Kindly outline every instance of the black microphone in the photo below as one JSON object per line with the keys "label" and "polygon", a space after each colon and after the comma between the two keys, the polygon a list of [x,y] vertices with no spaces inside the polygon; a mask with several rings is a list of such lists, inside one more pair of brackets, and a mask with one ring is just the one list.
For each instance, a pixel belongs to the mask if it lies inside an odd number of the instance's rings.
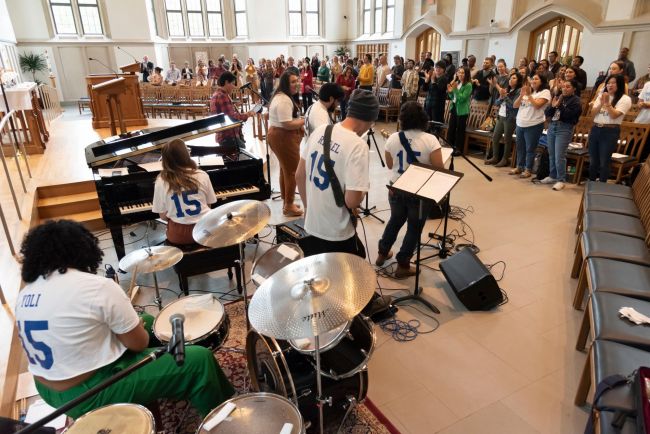
{"label": "black microphone", "polygon": [[177,366],[182,366],[184,362],[185,354],[184,348],[185,344],[184,335],[184,329],[183,325],[185,319],[184,315],[176,313],[170,317],[170,321],[172,328],[172,339],[169,344],[168,350],[175,360]]}
{"label": "black microphone", "polygon": [[95,61],[99,63],[105,67],[116,75],[116,78],[119,78],[119,74],[113,69],[101,61],[95,58],[89,57],[88,60],[93,61]]}
{"label": "black microphone", "polygon": [[247,83],[241,86],[240,89],[244,89],[249,88],[252,86],[252,82],[247,82]]}
{"label": "black microphone", "polygon": [[139,63],[141,62],[137,60],[137,58],[127,51],[118,46],[117,45],[117,49],[124,52],[125,53],[134,58],[134,62]]}

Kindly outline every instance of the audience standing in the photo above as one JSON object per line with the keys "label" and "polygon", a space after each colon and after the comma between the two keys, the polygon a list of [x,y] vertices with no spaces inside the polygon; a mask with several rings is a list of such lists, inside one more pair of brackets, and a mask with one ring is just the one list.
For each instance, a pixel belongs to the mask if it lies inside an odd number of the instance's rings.
{"label": "audience standing", "polygon": [[[503,167],[508,166],[512,148],[513,135],[516,125],[516,120],[518,108],[514,107],[514,101],[518,99],[520,94],[521,88],[527,77],[516,72],[509,74],[509,79],[506,87],[497,82],[495,86],[498,96],[495,101],[495,104],[498,108],[498,114],[492,137],[492,158],[484,162],[489,165],[494,163],[496,167]],[[500,156],[501,142],[502,137],[505,145],[502,158]]]}
{"label": "audience standing", "polygon": [[468,68],[461,67],[456,70],[456,75],[453,81],[447,85],[447,92],[450,99],[450,115],[449,128],[447,134],[448,141],[457,151],[461,151],[464,145],[467,120],[470,108],[470,99],[472,91],[472,85],[470,81],[470,73]]}

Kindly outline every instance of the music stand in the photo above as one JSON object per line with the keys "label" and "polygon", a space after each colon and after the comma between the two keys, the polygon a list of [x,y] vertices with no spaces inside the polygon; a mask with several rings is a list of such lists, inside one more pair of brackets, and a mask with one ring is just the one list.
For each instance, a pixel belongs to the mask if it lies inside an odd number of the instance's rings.
{"label": "music stand", "polygon": [[[361,206],[360,209],[361,218],[365,217],[370,216],[374,218],[383,224],[386,222],[380,218],[371,210],[376,209],[376,206],[369,207],[369,193],[367,192],[365,196],[365,207]],[[367,133],[367,143],[369,150],[371,147],[371,138],[377,151],[382,167],[386,167],[380,151],[378,145],[374,136],[374,131],[371,127]]]}
{"label": "music stand", "polygon": [[403,174],[388,188],[395,193],[400,194],[418,199],[419,205],[419,220],[423,222],[418,229],[418,242],[416,256],[416,264],[415,285],[413,294],[397,298],[392,301],[394,305],[404,301],[418,301],[435,313],[440,313],[439,309],[420,296],[424,289],[419,285],[420,271],[420,265],[421,235],[426,221],[423,214],[423,204],[425,200],[432,201],[437,204],[450,192],[464,175],[458,172],[444,169],[436,169],[431,166],[416,162],[411,164]]}

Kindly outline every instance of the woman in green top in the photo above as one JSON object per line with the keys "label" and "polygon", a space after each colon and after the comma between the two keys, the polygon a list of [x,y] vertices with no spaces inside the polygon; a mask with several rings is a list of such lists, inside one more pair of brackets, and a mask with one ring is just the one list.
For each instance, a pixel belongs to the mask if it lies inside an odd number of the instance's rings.
{"label": "woman in green top", "polygon": [[330,76],[330,70],[327,66],[327,64],[325,60],[321,60],[321,65],[317,72],[317,79],[322,82],[329,82]]}
{"label": "woman in green top", "polygon": [[472,85],[470,79],[470,72],[468,67],[462,66],[457,70],[453,80],[447,86],[448,97],[451,99],[449,128],[447,134],[447,140],[455,149],[462,150],[464,143],[466,126],[470,108],[470,99],[472,92]]}

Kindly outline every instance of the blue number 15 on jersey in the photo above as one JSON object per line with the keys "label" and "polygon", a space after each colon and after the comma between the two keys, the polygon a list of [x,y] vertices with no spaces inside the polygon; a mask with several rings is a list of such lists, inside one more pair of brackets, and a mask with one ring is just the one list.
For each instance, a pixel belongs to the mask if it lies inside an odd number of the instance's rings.
{"label": "blue number 15 on jersey", "polygon": [[[325,159],[324,155],[318,153],[318,151],[315,151],[310,154],[310,161],[311,159],[309,178],[310,182],[313,181],[314,185],[319,189],[323,191],[329,187],[330,183],[330,179],[325,167]],[[334,166],[335,162],[332,160],[332,169]],[[315,167],[317,171],[317,174],[314,174]]]}
{"label": "blue number 15 on jersey", "polygon": [[174,193],[171,197],[171,199],[174,203],[176,210],[176,217],[181,218],[187,216],[195,216],[201,214],[201,205],[200,201],[196,199],[192,199],[191,196],[199,194],[197,190],[183,191],[180,198],[178,193]]}

